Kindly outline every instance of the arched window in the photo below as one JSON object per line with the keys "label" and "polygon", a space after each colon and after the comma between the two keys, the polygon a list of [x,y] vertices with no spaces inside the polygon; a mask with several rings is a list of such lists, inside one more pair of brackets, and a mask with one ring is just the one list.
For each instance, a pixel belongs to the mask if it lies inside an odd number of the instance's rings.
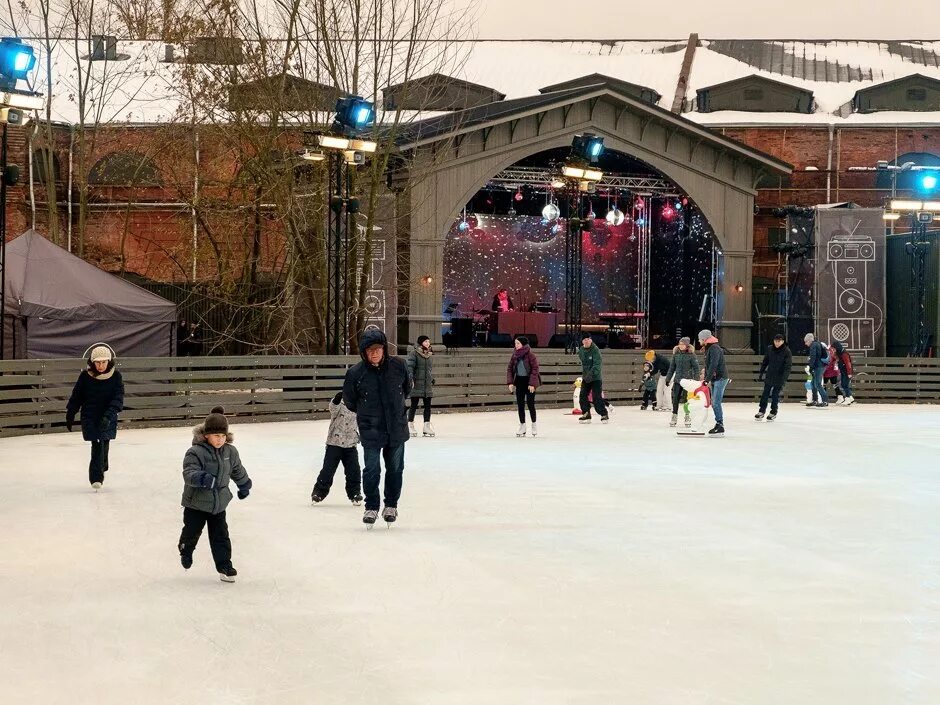
{"label": "arched window", "polygon": [[100,159],[92,168],[89,175],[89,183],[96,185],[135,186],[158,185],[160,181],[159,172],[155,162],[149,157],[137,152],[115,152]]}
{"label": "arched window", "polygon": [[[35,183],[46,185],[49,183],[48,175],[50,151],[46,148],[41,148],[34,149],[32,157],[33,179]],[[57,181],[61,179],[61,174],[59,161],[55,154],[51,152],[52,162],[52,175],[53,181]]]}

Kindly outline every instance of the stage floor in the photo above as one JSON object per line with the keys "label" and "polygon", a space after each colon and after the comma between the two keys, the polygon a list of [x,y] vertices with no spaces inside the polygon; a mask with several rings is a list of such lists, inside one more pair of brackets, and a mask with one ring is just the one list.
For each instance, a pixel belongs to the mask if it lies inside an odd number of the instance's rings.
{"label": "stage floor", "polygon": [[751,405],[729,405],[725,439],[676,438],[665,414],[617,407],[610,425],[581,426],[557,409],[542,411],[540,438],[515,439],[516,417],[510,412],[435,415],[438,438],[409,441],[399,525],[366,531],[339,486],[321,506],[308,502],[314,473],[322,458],[326,422],[233,425],[238,447],[255,484],[251,496],[228,510],[238,583],[220,584],[204,536],[190,572],[178,565],[180,462],[190,440],[187,428],[120,431],[104,491],[95,495],[86,483],[87,446],[78,434],[0,439],[0,703],[12,705],[210,705],[502,705],[609,704],[676,705],[934,705],[940,701],[940,471],[940,407],[894,405],[811,411],[788,403],[773,424],[756,423]]}

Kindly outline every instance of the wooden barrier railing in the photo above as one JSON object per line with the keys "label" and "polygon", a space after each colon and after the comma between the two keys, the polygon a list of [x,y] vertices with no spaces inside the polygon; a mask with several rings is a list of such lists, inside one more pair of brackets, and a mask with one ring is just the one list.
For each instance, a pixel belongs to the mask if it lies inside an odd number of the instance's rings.
{"label": "wooden barrier railing", "polygon": [[[339,356],[261,356],[257,357],[129,358],[118,360],[126,386],[125,410],[120,416],[122,425],[185,425],[203,417],[213,405],[222,404],[239,422],[315,418],[325,415],[328,400],[341,388],[344,373],[359,358]],[[65,406],[73,385],[85,364],[79,359],[0,361],[0,436],[64,431]],[[515,402],[504,384],[510,350],[476,350],[450,354],[440,352],[435,355],[435,406],[442,409],[461,410],[508,407]],[[882,358],[856,358],[853,382],[855,394],[862,401],[940,403],[940,361],[932,359]],[[543,384],[538,396],[540,406],[570,407],[573,381],[581,371],[576,357],[556,350],[538,350]],[[640,398],[638,391],[643,358],[637,351],[603,351],[605,388],[612,402],[634,402]],[[755,401],[762,387],[756,380],[761,356],[727,356],[731,382],[725,396],[728,401]],[[795,356],[793,373],[783,396],[789,401],[804,398],[803,356]]]}

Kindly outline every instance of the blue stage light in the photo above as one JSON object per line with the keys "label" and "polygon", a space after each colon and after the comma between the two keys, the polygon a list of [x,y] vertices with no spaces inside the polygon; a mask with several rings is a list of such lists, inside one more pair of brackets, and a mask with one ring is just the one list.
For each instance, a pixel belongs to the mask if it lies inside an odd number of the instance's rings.
{"label": "blue stage light", "polygon": [[366,128],[374,122],[375,114],[374,103],[365,100],[360,96],[348,96],[337,101],[336,108],[336,116],[332,128],[334,132],[351,136]]}
{"label": "blue stage light", "polygon": [[936,189],[938,184],[938,178],[936,174],[928,172],[922,175],[919,180],[919,189],[925,192],[930,192]]}
{"label": "blue stage light", "polygon": [[14,90],[16,82],[27,78],[29,72],[34,68],[36,61],[33,48],[16,38],[4,37],[0,42],[0,82],[6,90]]}

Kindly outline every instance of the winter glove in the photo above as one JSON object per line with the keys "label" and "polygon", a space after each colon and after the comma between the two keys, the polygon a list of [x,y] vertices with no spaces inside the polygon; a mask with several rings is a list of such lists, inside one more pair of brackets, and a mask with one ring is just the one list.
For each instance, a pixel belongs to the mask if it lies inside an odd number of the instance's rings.
{"label": "winter glove", "polygon": [[763,382],[764,380],[764,376],[763,374],[759,374],[757,377],[757,382]]}
{"label": "winter glove", "polygon": [[335,396],[333,397],[332,402],[333,405],[339,405],[342,401],[342,392],[337,392]]}
{"label": "winter glove", "polygon": [[240,501],[248,497],[252,486],[252,481],[249,479],[248,481],[238,488],[237,496]]}
{"label": "winter glove", "polygon": [[194,486],[209,489],[213,487],[215,479],[213,475],[207,472],[198,473],[194,478]]}
{"label": "winter glove", "polygon": [[73,428],[74,420],[74,416],[72,415],[67,415],[66,420],[66,427],[68,431],[68,432],[72,432]]}

